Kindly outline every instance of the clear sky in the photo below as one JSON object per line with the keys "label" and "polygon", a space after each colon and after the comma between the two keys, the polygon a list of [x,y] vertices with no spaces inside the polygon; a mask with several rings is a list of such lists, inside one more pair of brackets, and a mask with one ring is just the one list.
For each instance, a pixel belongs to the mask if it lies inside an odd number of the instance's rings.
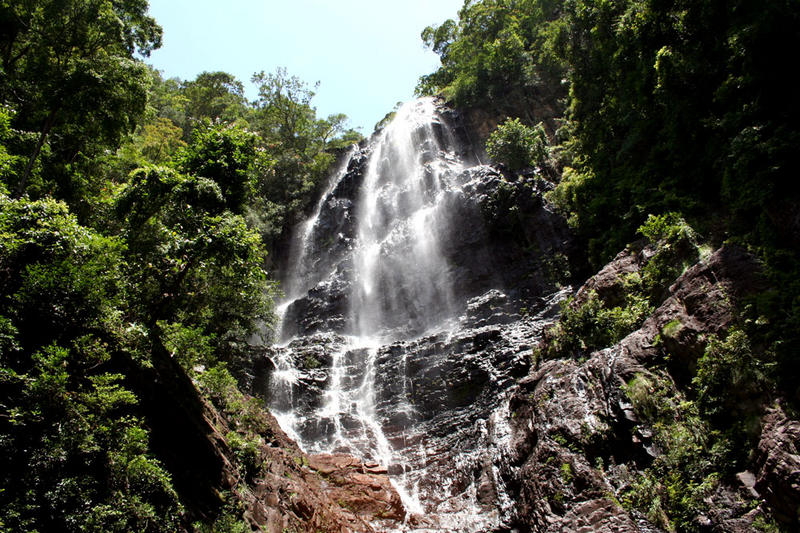
{"label": "clear sky", "polygon": [[150,0],[150,12],[164,29],[163,47],[152,54],[148,61],[167,76],[193,79],[199,72],[221,70],[231,73],[245,83],[248,98],[253,99],[256,93],[249,81],[252,73],[263,70],[270,73],[280,66],[312,85],[319,80],[320,84],[313,102],[320,116],[341,112],[348,115],[351,127],[361,127],[364,135],[370,134],[374,125],[399,102],[411,99],[419,76],[433,71],[438,65],[438,57],[423,47],[420,34],[424,27],[455,17],[464,0]]}

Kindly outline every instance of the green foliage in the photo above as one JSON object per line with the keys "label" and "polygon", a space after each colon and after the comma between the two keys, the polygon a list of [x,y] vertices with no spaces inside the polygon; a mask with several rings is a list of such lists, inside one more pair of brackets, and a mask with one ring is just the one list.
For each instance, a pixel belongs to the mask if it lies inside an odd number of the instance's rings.
{"label": "green foliage", "polygon": [[483,105],[503,114],[515,116],[526,116],[544,101],[550,102],[564,96],[561,80],[565,73],[563,61],[553,52],[558,46],[561,3],[550,0],[525,0],[514,2],[485,0],[466,3],[459,13],[459,21],[449,20],[440,25],[425,28],[421,36],[425,45],[439,55],[442,65],[436,72],[422,77],[417,87],[418,94],[431,94],[440,92],[460,106]]}
{"label": "green foliage", "polygon": [[661,331],[661,334],[666,337],[675,338],[676,334],[680,331],[682,326],[681,322],[677,319],[674,319],[665,324]]}
{"label": "green foliage", "polygon": [[241,82],[226,72],[204,72],[191,81],[164,78],[159,72],[151,69],[148,73],[152,84],[144,123],[133,136],[129,136],[115,155],[103,159],[107,177],[118,184],[128,181],[130,172],[147,164],[173,166],[182,172],[210,179],[220,185],[228,208],[238,214],[245,214],[249,225],[257,229],[268,247],[298,221],[341,150],[363,138],[358,132],[348,128],[345,114],[334,114],[320,119],[311,103],[314,93],[305,83],[281,69],[269,74],[262,72],[254,75],[253,80],[259,87],[259,99],[251,104],[245,100]]}
{"label": "green foliage", "polygon": [[661,215],[649,215],[645,222],[637,231],[652,243],[657,244],[666,244],[671,246],[679,242],[685,241],[694,242],[696,238],[693,230],[686,223],[678,213],[671,212]]}
{"label": "green foliage", "polygon": [[219,515],[212,524],[198,522],[193,525],[194,529],[201,533],[250,533],[252,530],[249,524],[241,518],[244,512],[239,501],[231,494],[227,492],[224,494],[225,504]]}
{"label": "green foliage", "polygon": [[195,373],[195,367],[210,367],[217,362],[213,347],[214,338],[203,334],[203,330],[199,327],[190,327],[180,323],[170,323],[160,322],[158,328],[162,334],[162,343],[172,357],[178,360],[182,367],[190,374]]}
{"label": "green foliage", "polygon": [[608,308],[595,292],[590,292],[584,303],[579,306],[573,306],[570,300],[562,304],[562,313],[559,322],[549,330],[539,348],[541,357],[548,358],[578,357],[585,356],[593,351],[610,346],[638,328],[641,324],[652,312],[653,308],[645,297],[632,293],[628,295],[625,305]]}
{"label": "green foliage", "polygon": [[243,218],[224,210],[225,202],[218,185],[211,180],[182,175],[164,168],[151,168],[138,171],[118,199],[117,210],[123,221],[123,232],[128,243],[126,257],[128,278],[142,298],[134,309],[153,325],[156,321],[179,322],[188,327],[201,327],[204,336],[213,339],[213,347],[229,358],[239,354],[245,346],[245,339],[254,329],[257,321],[270,319],[271,287],[263,267],[265,254],[258,235],[247,227]]}
{"label": "green foliage", "polygon": [[663,215],[650,215],[638,231],[656,246],[656,252],[642,269],[642,279],[644,287],[654,301],[660,301],[666,293],[668,286],[690,266],[697,262],[700,256],[696,235],[694,231],[678,213],[671,212]]}
{"label": "green foliage", "polygon": [[699,403],[709,415],[719,418],[749,412],[760,411],[759,399],[769,392],[771,381],[768,377],[770,369],[773,365],[761,360],[754,355],[749,338],[743,331],[735,328],[730,330],[724,340],[715,337],[710,339],[703,356],[698,360],[696,374],[691,382],[696,390]]}
{"label": "green foliage", "polygon": [[[150,401],[139,402],[141,372],[164,366],[163,355],[172,355],[191,377],[219,378],[209,394],[231,421],[229,440],[244,479],[260,472],[260,449],[270,422],[259,401],[243,396],[221,361],[238,369],[250,354],[249,340],[258,326],[271,322],[273,283],[267,278],[265,241],[279,236],[304,209],[337,153],[362,136],[347,128],[344,114],[318,118],[303,84],[282,72],[263,77],[259,103],[247,103],[241,82],[225,72],[204,72],[192,81],[165,78],[138,59],[160,45],[161,29],[148,14],[145,0],[26,0],[0,3],[0,339],[0,528],[15,531],[175,531],[183,528],[181,506],[170,476],[152,452],[145,420],[154,420]],[[245,531],[241,510],[232,505],[211,527],[213,531]],[[266,205],[263,219],[253,214]]]}
{"label": "green foliage", "polygon": [[125,182],[130,173],[137,168],[148,165],[168,165],[177,154],[188,145],[182,139],[183,131],[168,118],[157,117],[151,122],[147,122],[125,141],[116,153],[111,157],[107,158],[108,167],[107,172],[109,177],[116,182]]}
{"label": "green foliage", "polygon": [[9,183],[13,183],[19,167],[21,157],[10,154],[7,149],[6,145],[13,135],[11,129],[11,121],[12,113],[4,107],[0,107],[0,194],[8,194],[7,188]]}
{"label": "green foliage", "polygon": [[571,227],[576,228],[586,225],[585,218],[590,217],[593,210],[588,208],[593,199],[585,194],[587,188],[586,183],[594,179],[593,174],[586,172],[580,172],[570,167],[566,167],[563,171],[561,179],[556,188],[548,193],[548,199],[563,212],[568,215],[568,221]]}
{"label": "green foliage", "polygon": [[245,396],[238,388],[237,383],[224,364],[218,364],[199,374],[196,379],[203,393],[221,412],[225,413],[231,425],[231,430],[226,433],[226,441],[234,453],[237,460],[237,465],[243,477],[248,481],[252,481],[261,471],[263,464],[260,448],[264,445],[264,435],[271,432],[262,400]]}
{"label": "green foliage", "polygon": [[145,55],[160,45],[161,29],[147,13],[147,3],[138,1],[114,2],[107,0],[28,0],[0,7],[5,28],[2,38],[2,77],[0,83],[0,101],[16,110],[13,126],[26,134],[15,148],[15,155],[25,158],[26,164],[16,177],[13,189],[17,195],[27,192],[40,196],[54,190],[76,205],[87,192],[96,192],[91,177],[84,173],[87,160],[114,146],[124,132],[132,130],[144,110],[148,80],[144,65],[132,55],[136,51]]}
{"label": "green foliage", "polygon": [[213,126],[207,124],[195,130],[191,144],[181,153],[177,163],[178,168],[184,173],[210,179],[218,185],[223,194],[227,208],[235,213],[241,213],[246,200],[250,195],[248,190],[251,171],[255,163],[256,153],[256,136],[238,127],[226,126]]}
{"label": "green foliage", "polygon": [[547,138],[543,127],[541,123],[534,127],[525,126],[519,119],[507,119],[489,136],[486,146],[487,154],[497,162],[505,164],[514,173],[526,167],[535,165],[544,166],[548,157]]}
{"label": "green foliage", "polygon": [[225,409],[239,398],[239,392],[235,380],[224,364],[220,364],[211,368],[204,372],[198,377],[198,381],[204,392],[215,405],[221,409]]}
{"label": "green foliage", "polygon": [[[0,197],[0,262],[3,316],[0,320],[0,341],[3,345],[2,377],[4,392],[0,402],[8,411],[8,423],[0,427],[0,445],[9,463],[3,463],[4,487],[16,486],[0,494],[4,505],[3,523],[22,529],[35,528],[42,516],[52,517],[50,527],[66,531],[90,529],[104,530],[174,531],[177,527],[178,501],[168,475],[148,451],[147,432],[138,417],[136,396],[122,385],[123,376],[112,369],[148,362],[152,339],[159,339],[187,368],[242,354],[256,320],[268,318],[270,290],[263,267],[264,253],[258,234],[248,229],[243,219],[227,210],[224,196],[214,180],[183,175],[162,167],[138,171],[116,199],[115,237],[106,237],[80,225],[65,204],[52,200],[32,201]],[[242,401],[234,406],[247,428],[260,428],[254,405]],[[254,468],[243,453],[243,470],[249,474]],[[52,493],[45,484],[56,480],[60,489]]]}
{"label": "green foliage", "polygon": [[774,363],[774,370],[768,373],[773,379],[779,393],[790,402],[795,411],[800,413],[800,366],[797,361],[800,350],[800,258],[795,250],[785,249],[765,246],[755,249],[764,266],[764,277],[767,282],[767,289],[747,299],[747,304],[742,311],[744,322],[741,327],[747,333],[756,358],[767,363]]}
{"label": "green foliage", "polygon": [[201,72],[194,80],[185,82],[181,86],[180,93],[187,120],[182,121],[187,128],[186,140],[190,139],[194,127],[197,123],[207,119],[214,123],[234,123],[244,118],[247,113],[247,104],[244,95],[244,87],[242,83],[229,73],[218,71],[216,72]]}
{"label": "green foliage", "polygon": [[718,469],[724,464],[724,457],[715,455],[714,451],[724,444],[724,439],[704,422],[695,404],[685,400],[669,381],[652,374],[637,374],[624,389],[642,423],[652,428],[654,434],[653,441],[661,452],[652,463],[631,485],[622,498],[624,506],[640,509],[652,523],[671,531],[694,531],[694,518],[703,512],[707,505],[704,500],[719,481]]}
{"label": "green foliage", "polygon": [[250,222],[257,227],[267,242],[271,242],[299,221],[304,208],[309,204],[335,159],[332,152],[362,138],[356,131],[346,129],[346,117],[341,114],[332,115],[325,119],[318,119],[311,102],[316,93],[297,77],[289,75],[285,69],[277,69],[275,73],[256,73],[252,80],[259,88],[259,96],[253,111],[252,125],[265,143],[265,151],[257,163],[255,187],[256,200],[248,214]]}
{"label": "green foliage", "polygon": [[560,470],[560,474],[562,481],[566,484],[571,484],[574,478],[574,474],[572,470],[572,467],[570,463],[562,463]]}
{"label": "green foliage", "polygon": [[90,328],[104,328],[113,310],[121,302],[121,257],[123,246],[118,239],[103,237],[80,226],[65,204],[51,200],[33,202],[0,196],[0,282],[3,289],[0,300],[4,315],[12,321],[20,348],[29,353],[53,342],[68,343],[80,332]]}
{"label": "green foliage", "polygon": [[560,133],[562,162],[572,168],[553,197],[589,245],[591,262],[600,267],[628,242],[649,214],[680,210],[683,216],[713,225],[711,217],[723,215],[732,233],[773,242],[780,236],[791,239],[797,225],[785,225],[798,199],[792,181],[800,166],[796,149],[800,106],[780,79],[781,67],[774,50],[790,49],[798,39],[800,15],[788,2],[778,2],[765,6],[749,0],[733,4],[706,2],[657,3],[635,0],[616,2],[577,0],[568,2],[479,0],[466,3],[456,19],[423,30],[422,41],[441,57],[441,68],[420,80],[418,91],[427,95],[440,91],[461,106],[477,106],[494,112],[496,116],[517,116],[530,125],[538,121],[547,108],[560,117],[564,99],[567,109]]}
{"label": "green foliage", "polygon": [[120,331],[118,317],[125,298],[120,266],[123,247],[117,239],[102,237],[79,225],[63,203],[47,200],[35,201],[0,198],[0,282],[3,288],[0,327],[4,348],[0,354],[0,381],[3,385],[0,400],[5,414],[0,430],[2,484],[0,521],[13,530],[43,528],[67,531],[106,530],[172,531],[177,527],[179,507],[169,476],[147,450],[147,431],[135,414],[137,396],[123,385],[124,375],[113,371],[117,359],[130,356],[137,348],[129,344],[133,337]]}

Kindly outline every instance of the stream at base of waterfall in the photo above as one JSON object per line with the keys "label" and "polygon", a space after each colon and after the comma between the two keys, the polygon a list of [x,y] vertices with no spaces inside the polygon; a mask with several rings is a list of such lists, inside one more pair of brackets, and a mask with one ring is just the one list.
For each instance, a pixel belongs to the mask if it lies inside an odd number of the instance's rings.
{"label": "stream at base of waterfall", "polygon": [[[272,366],[262,391],[283,429],[309,453],[347,453],[385,468],[413,519],[403,527],[409,531],[486,531],[501,527],[513,505],[504,492],[513,467],[504,452],[510,437],[508,395],[516,380],[528,371],[533,346],[558,313],[559,305],[570,289],[558,287],[545,276],[541,250],[511,238],[499,239],[486,229],[485,212],[505,180],[494,168],[479,163],[458,116],[430,97],[403,104],[392,121],[367,142],[345,154],[309,218],[296,228],[282,281],[285,297],[278,307],[278,342],[266,350]],[[559,240],[558,230],[542,228],[554,244]]]}

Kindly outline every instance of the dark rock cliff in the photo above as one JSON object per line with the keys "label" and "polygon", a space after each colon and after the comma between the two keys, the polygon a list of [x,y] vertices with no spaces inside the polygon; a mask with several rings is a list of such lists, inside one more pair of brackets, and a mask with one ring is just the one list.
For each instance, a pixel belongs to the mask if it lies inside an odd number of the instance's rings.
{"label": "dark rock cliff", "polygon": [[[664,531],[674,527],[661,509],[639,512],[630,493],[650,467],[669,454],[662,444],[665,422],[648,418],[641,403],[658,394],[673,395],[676,402],[690,397],[693,377],[711,339],[724,338],[736,323],[743,301],[764,289],[759,263],[739,247],[725,246],[703,258],[661,291],[654,312],[631,333],[609,347],[567,358],[532,361],[537,344],[549,342],[545,331],[559,318],[559,303],[574,294],[570,308],[579,308],[595,296],[607,307],[625,307],[629,280],[640,275],[657,252],[654,246],[635,243],[575,291],[569,285],[585,267],[565,222],[544,199],[552,185],[533,171],[522,177],[504,175],[491,166],[477,165],[458,171],[459,192],[445,204],[453,224],[434,228],[456,289],[461,312],[440,330],[424,332],[411,324],[397,326],[397,340],[375,347],[350,346],[354,264],[350,258],[357,238],[355,214],[370,155],[368,146],[351,159],[345,173],[322,206],[302,269],[311,288],[289,302],[284,319],[285,345],[268,347],[251,383],[253,392],[265,396],[278,411],[293,413],[298,438],[316,447],[354,454],[369,447],[370,432],[356,416],[334,416],[324,410],[333,382],[345,379],[352,388],[372,386],[375,417],[396,461],[385,472],[416,492],[428,515],[406,516],[407,531]],[[701,531],[749,531],[773,517],[790,529],[797,527],[799,425],[765,396],[750,397],[745,389],[731,394],[755,420],[754,449],[734,475],[715,479],[698,510],[689,509],[682,518],[689,529]],[[470,124],[483,119],[443,109],[440,120],[448,122],[464,147],[472,144]],[[278,398],[275,375],[279,359],[293,369],[293,380]],[[673,409],[677,429],[685,430],[683,406]],[[471,505],[467,520],[451,518]],[[346,456],[335,455],[324,461],[347,462]],[[393,526],[373,521],[372,527],[391,530]],[[634,384],[645,400],[632,398]]]}
{"label": "dark rock cliff", "polygon": [[[645,378],[649,384],[663,378],[678,391],[687,384],[709,339],[730,329],[742,299],[760,288],[759,266],[752,257],[737,247],[723,247],[685,272],[670,286],[668,297],[638,329],[613,346],[591,353],[584,359],[558,359],[543,361],[521,380],[511,402],[513,441],[504,468],[518,508],[512,524],[530,531],[659,531],[653,523],[621,506],[620,501],[638,473],[663,453],[654,439],[654,428],[638,415],[626,390],[632,380]],[[732,480],[723,478],[706,498],[706,512],[693,518],[693,529],[705,531],[752,531],[766,506],[786,524],[797,524],[798,486],[798,425],[777,408],[768,409],[762,420],[760,441],[748,465],[755,474],[745,471]],[[625,276],[639,271],[653,253],[650,249],[623,251],[578,291],[572,305],[581,305],[591,289],[606,302],[621,302]],[[756,508],[746,502],[762,503]]]}

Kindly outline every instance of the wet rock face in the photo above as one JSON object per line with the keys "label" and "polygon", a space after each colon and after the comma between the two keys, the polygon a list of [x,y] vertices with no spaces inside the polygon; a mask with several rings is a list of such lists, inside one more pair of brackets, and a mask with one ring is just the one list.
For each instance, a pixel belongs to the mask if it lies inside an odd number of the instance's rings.
{"label": "wet rock face", "polygon": [[[475,531],[469,522],[450,522],[450,515],[476,508],[496,522],[499,506],[507,515],[510,502],[499,505],[499,496],[506,490],[496,468],[495,460],[508,438],[505,416],[495,414],[507,391],[529,369],[531,349],[539,340],[543,331],[557,315],[560,301],[569,293],[567,289],[528,305],[524,317],[520,313],[520,304],[496,289],[470,300],[465,314],[453,331],[379,347],[375,359],[375,387],[376,413],[389,444],[395,451],[394,463],[389,464],[388,473],[416,489],[419,499],[427,504],[427,518],[414,517],[420,527],[456,527],[452,530]],[[302,421],[297,425],[302,441],[323,449],[332,449],[337,422],[332,418],[302,415],[312,413],[324,403],[332,377],[332,353],[346,348],[346,337],[317,335],[298,339],[285,348],[302,370],[295,384],[295,401]],[[354,415],[338,420],[354,442],[362,428]],[[364,371],[351,374],[346,378],[360,384],[364,378]],[[357,364],[359,353],[345,352],[344,358]],[[352,448],[342,447],[338,452],[359,453]],[[267,390],[276,390],[277,383],[267,384]]]}
{"label": "wet rock face", "polygon": [[296,300],[287,308],[281,335],[285,338],[291,338],[297,336],[330,331],[343,332],[348,328],[349,297],[351,287],[346,277],[346,265],[339,264],[337,275],[330,279],[321,282],[307,292],[306,296]]}
{"label": "wet rock face", "polygon": [[245,492],[242,498],[247,509],[245,516],[253,526],[271,533],[282,533],[286,531],[367,532],[400,527],[406,516],[406,511],[397,492],[391,484],[385,471],[346,455],[306,455],[283,433],[273,417],[269,422],[271,440],[259,452],[263,463],[267,465],[259,478],[250,483],[251,491]]}
{"label": "wet rock face", "polygon": [[[492,471],[494,450],[505,437],[489,421],[513,383],[528,372],[532,348],[557,315],[560,302],[569,294],[569,288],[524,304],[524,317],[520,312],[522,304],[496,289],[469,300],[464,314],[451,330],[413,340],[398,342],[376,348],[374,374],[375,414],[395,455],[388,473],[405,479],[435,511],[440,505],[457,505],[448,499],[472,499],[466,505],[485,505],[487,510],[497,507],[497,475]],[[348,349],[346,337],[332,333],[298,338],[285,347],[273,347],[266,355],[271,358],[290,357],[297,372],[291,394],[281,396],[293,398],[297,435],[314,450],[331,450],[353,454],[360,451],[346,446],[337,448],[337,431],[343,431],[351,442],[358,442],[363,430],[354,405],[351,416],[330,417],[320,416],[319,408],[325,403],[334,376],[333,353],[342,352],[343,365],[349,368],[343,388],[357,386],[365,381],[367,367],[355,368],[363,358],[363,349]],[[279,396],[282,383],[276,375],[263,389]],[[274,409],[288,408],[270,399]],[[455,460],[461,461],[454,472]],[[443,484],[450,488],[443,492]]]}
{"label": "wet rock face", "polygon": [[[438,247],[447,271],[440,273],[455,289],[455,294],[441,296],[453,299],[453,308],[462,308],[468,300],[494,288],[502,290],[515,299],[537,298],[553,291],[554,272],[552,261],[553,256],[574,257],[576,253],[566,221],[542,199],[551,185],[533,175],[515,181],[486,165],[468,166],[476,163],[473,146],[457,112],[441,107],[431,127],[439,145],[420,134],[420,159],[424,161],[421,178],[429,191],[425,202],[437,197],[438,209],[447,218],[427,222],[426,229]],[[353,259],[358,237],[358,220],[361,192],[375,146],[368,143],[352,156],[342,177],[322,202],[318,217],[311,228],[298,227],[297,234],[308,232],[306,248],[299,265],[286,265],[281,276],[286,280],[292,276],[300,279],[287,284],[308,287],[285,309],[281,339],[321,332],[353,333],[353,294],[358,275]],[[384,275],[386,271],[401,270],[413,251],[400,249],[395,256],[380,255],[382,267],[375,282],[378,292],[401,295],[402,305],[413,307],[420,298],[418,291],[437,290],[418,279],[396,280]],[[409,311],[387,303],[389,321],[395,310],[399,321],[385,324],[388,328],[406,328],[405,332],[398,331],[395,337],[420,335],[429,327],[426,319],[414,324],[414,315],[425,315],[424,310]],[[380,198],[374,224],[380,227],[392,213],[384,213],[385,204],[400,212],[415,201],[409,190],[390,189],[393,199]],[[393,173],[392,165],[386,162],[378,166],[386,176]],[[297,256],[297,250],[288,250],[278,255]],[[437,146],[448,146],[448,152]]]}
{"label": "wet rock face", "polygon": [[529,370],[532,351],[572,288],[560,286],[550,260],[555,256],[568,257],[572,252],[568,226],[542,199],[549,186],[534,175],[515,181],[488,166],[478,164],[458,114],[440,108],[430,117],[415,116],[353,155],[337,183],[332,183],[313,224],[297,228],[304,247],[286,285],[303,288],[292,293],[283,311],[282,344],[268,348],[254,382],[288,432],[313,454],[346,454],[382,465],[414,507],[413,527],[451,531],[477,531],[495,528],[513,511],[496,458],[509,442],[508,390]]}
{"label": "wet rock face", "polygon": [[[457,307],[462,307],[467,300],[494,288],[507,292],[510,297],[522,300],[539,298],[553,292],[553,274],[550,259],[554,254],[560,254],[565,258],[574,253],[566,224],[561,217],[553,213],[541,197],[544,191],[536,189],[531,183],[510,184],[492,167],[474,167],[465,170],[457,180],[464,183],[463,190],[446,198],[446,209],[452,221],[449,225],[436,228],[438,241],[443,244],[441,252],[449,267],[448,275],[456,289]],[[327,276],[288,306],[283,322],[282,338],[287,338],[328,331],[350,334],[354,272],[351,256],[353,245],[353,199],[336,197],[324,205],[320,215],[321,227],[314,230],[315,244],[313,250],[319,248],[322,252],[309,254],[306,269],[323,273]],[[496,190],[510,186],[512,195],[523,204],[519,212],[525,214],[525,226],[530,234],[494,235],[487,226],[487,214],[496,200]],[[404,323],[395,327],[411,327],[407,334],[423,330],[426,324]]]}
{"label": "wet rock face", "polygon": [[[638,420],[623,387],[637,375],[650,376],[656,366],[666,364],[664,342],[657,342],[667,324],[682,324],[668,352],[678,357],[678,363],[670,361],[669,365],[694,365],[710,335],[724,332],[731,324],[734,300],[758,286],[757,264],[739,249],[723,248],[687,271],[670,287],[670,295],[640,328],[612,347],[592,353],[586,360],[552,360],[544,362],[521,380],[511,399],[512,440],[502,465],[507,486],[515,489],[511,496],[517,503],[517,511],[510,524],[536,531],[658,531],[651,524],[621,508],[616,502],[636,471],[647,466],[661,452],[652,441],[653,432]],[[770,490],[778,508],[790,509],[798,500],[796,450],[799,426],[774,413],[767,421],[759,450],[759,472],[755,489]],[[698,517],[709,531],[750,531],[756,514],[736,503],[736,489],[722,484],[710,498],[708,516]],[[646,260],[646,249],[625,251],[577,292],[577,300],[590,289],[614,302],[622,275],[637,271]],[[689,375],[675,370],[676,380]]]}

